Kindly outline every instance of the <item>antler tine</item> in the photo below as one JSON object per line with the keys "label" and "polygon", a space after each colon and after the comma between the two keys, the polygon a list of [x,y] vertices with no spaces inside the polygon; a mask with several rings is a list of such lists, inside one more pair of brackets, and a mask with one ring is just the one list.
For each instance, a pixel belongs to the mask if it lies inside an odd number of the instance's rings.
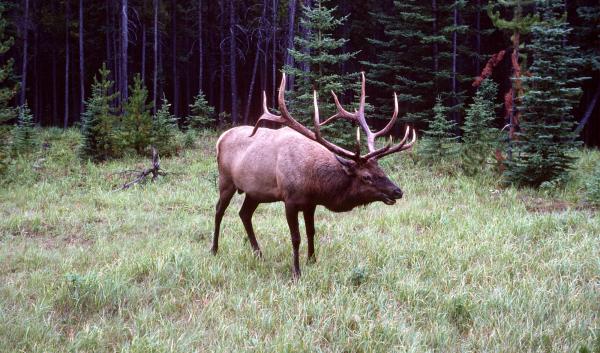
{"label": "antler tine", "polygon": [[394,111],[391,119],[385,127],[381,130],[375,133],[376,138],[384,135],[388,133],[397,121],[399,109],[397,94],[394,91]]}
{"label": "antler tine", "polygon": [[360,159],[360,152],[356,153],[353,153],[326,140],[322,136],[320,132],[319,115],[317,98],[317,94],[316,90],[313,92],[314,118],[315,140],[334,153],[344,157],[356,160]]}
{"label": "antler tine", "polygon": [[262,121],[271,121],[283,124],[287,123],[286,122],[282,117],[274,114],[270,113],[268,108],[267,105],[267,98],[266,93],[267,92],[263,91],[263,113],[259,119],[257,121],[250,136],[251,137],[255,134],[259,126]]}
{"label": "antler tine", "polygon": [[[415,128],[411,129],[411,128],[407,126],[405,134],[403,138],[399,143],[392,147],[386,146],[388,149],[380,152],[376,154],[374,158],[378,159],[390,154],[403,151],[411,148],[414,144],[417,138]],[[408,137],[410,132],[412,133],[412,137],[410,143],[405,143]]]}

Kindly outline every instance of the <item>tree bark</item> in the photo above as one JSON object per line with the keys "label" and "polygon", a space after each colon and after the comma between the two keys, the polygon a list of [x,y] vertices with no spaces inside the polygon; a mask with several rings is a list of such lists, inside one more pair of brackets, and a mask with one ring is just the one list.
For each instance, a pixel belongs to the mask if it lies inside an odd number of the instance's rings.
{"label": "tree bark", "polygon": [[237,57],[236,26],[237,26],[235,13],[236,9],[235,4],[235,0],[229,0],[229,11],[230,53],[230,79],[231,101],[231,117],[233,126],[238,124],[237,87],[237,67],[236,63]]}
{"label": "tree bark", "polygon": [[69,39],[69,35],[70,7],[69,0],[66,0],[65,3],[66,8],[65,43],[65,82],[64,87],[65,91],[64,100],[64,109],[63,128],[67,129],[69,121],[69,60],[70,52]]}
{"label": "tree bark", "polygon": [[575,135],[578,136],[581,132],[589,120],[600,96],[600,80],[596,89],[596,90],[592,99],[588,105],[584,114],[577,127],[575,131]]}
{"label": "tree bark", "polygon": [[159,43],[158,36],[158,0],[153,0],[153,10],[154,14],[153,25],[154,43],[153,44],[153,58],[154,62],[153,73],[153,112],[156,113],[157,109],[157,99],[158,77],[158,41]]}
{"label": "tree bark", "polygon": [[122,48],[121,57],[121,91],[122,101],[126,103],[128,96],[128,31],[128,0],[121,0],[121,50]]}
{"label": "tree bark", "polygon": [[80,112],[84,112],[85,90],[85,82],[84,59],[84,33],[83,28],[84,24],[83,13],[83,0],[79,0],[79,64],[80,86]]}
{"label": "tree bark", "polygon": [[176,19],[177,9],[177,5],[176,0],[172,0],[171,28],[172,50],[172,62],[173,96],[173,106],[174,116],[177,117],[179,116],[179,88],[178,84],[177,59],[177,23]]}
{"label": "tree bark", "polygon": [[278,4],[278,0],[272,0],[272,21],[271,25],[272,31],[272,87],[272,106],[275,106],[276,92],[276,73],[277,51],[277,24]]}
{"label": "tree bark", "polygon": [[457,45],[457,31],[456,29],[458,25],[458,4],[459,3],[455,2],[453,12],[453,21],[454,29],[452,35],[452,109],[453,107],[452,113],[453,121],[457,124],[455,129],[458,129],[458,123],[459,125],[458,116],[458,112],[456,111],[457,101]]}
{"label": "tree bark", "polygon": [[[224,49],[223,44],[225,38],[222,29],[220,32],[219,30],[220,36],[219,48],[220,52],[220,84],[219,89],[220,87],[219,96],[219,112],[224,112],[224,100],[225,92],[224,83],[225,79],[224,75],[225,71],[225,53]],[[225,0],[219,0],[220,11],[219,28],[224,28],[224,23],[225,11],[224,6]]]}
{"label": "tree bark", "polygon": [[[285,65],[291,68],[294,66],[294,57],[288,52],[294,49],[295,22],[296,4],[296,0],[289,0],[288,15],[288,21],[287,46],[285,60]],[[287,88],[292,89],[294,85],[294,74],[289,74]]]}
{"label": "tree bark", "polygon": [[204,48],[203,37],[203,16],[202,12],[203,2],[202,0],[198,0],[198,35],[199,67],[198,82],[199,92],[203,92],[203,75],[204,57],[203,46]]}
{"label": "tree bark", "polygon": [[248,92],[244,114],[243,124],[246,125],[248,124],[248,120],[250,108],[256,77],[256,75],[260,58],[260,50],[262,42],[264,35],[264,31],[265,27],[264,24],[266,20],[267,1],[265,0],[263,3],[263,7],[261,16],[259,32],[256,48],[255,56],[253,66],[252,74],[249,87]]}
{"label": "tree bark", "polygon": [[26,99],[27,77],[28,51],[28,43],[29,21],[29,0],[24,0],[24,13],[23,36],[23,55],[22,64],[21,87],[19,104],[24,106]]}
{"label": "tree bark", "polygon": [[142,23],[141,29],[142,33],[141,50],[141,78],[143,83],[146,84],[146,48],[147,44],[146,31],[146,27],[145,23]]}

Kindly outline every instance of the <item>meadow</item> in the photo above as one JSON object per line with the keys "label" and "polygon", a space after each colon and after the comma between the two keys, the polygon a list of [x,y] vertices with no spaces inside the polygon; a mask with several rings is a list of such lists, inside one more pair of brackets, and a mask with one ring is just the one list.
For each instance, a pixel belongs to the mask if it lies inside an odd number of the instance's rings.
{"label": "meadow", "polygon": [[406,194],[394,207],[379,203],[338,215],[318,207],[316,215],[316,264],[306,264],[306,238],[302,239],[303,278],[294,283],[291,272],[292,249],[282,203],[260,205],[253,220],[265,259],[254,258],[237,213],[244,198],[236,194],[225,216],[218,256],[210,255],[217,177],[214,148],[216,133],[201,134],[195,147],[160,162],[169,175],[144,186],[121,191],[113,191],[128,180],[119,171],[148,165],[146,157],[132,157],[100,164],[79,162],[75,152],[79,139],[77,131],[43,130],[44,145],[35,153],[17,160],[0,186],[0,352],[8,352],[398,352],[600,352],[600,217],[597,210],[582,200],[583,182],[600,158],[600,153],[583,150],[570,182],[561,190],[534,190],[503,187],[498,177],[490,173],[470,178],[450,168],[428,168],[415,163],[409,154],[387,158],[381,165]]}

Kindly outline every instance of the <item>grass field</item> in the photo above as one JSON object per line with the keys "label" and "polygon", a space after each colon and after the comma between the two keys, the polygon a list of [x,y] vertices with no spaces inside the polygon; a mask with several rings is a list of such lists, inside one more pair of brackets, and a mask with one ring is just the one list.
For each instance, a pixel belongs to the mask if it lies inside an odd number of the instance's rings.
{"label": "grass field", "polygon": [[162,167],[173,173],[154,184],[119,192],[111,191],[125,181],[117,172],[147,163],[147,158],[133,158],[97,165],[78,162],[74,153],[78,135],[51,130],[43,132],[49,147],[17,162],[6,177],[14,181],[0,186],[0,352],[109,351],[148,352],[302,352],[600,352],[600,215],[582,201],[582,178],[600,158],[600,153],[583,152],[572,182],[562,191],[546,192],[501,188],[493,176],[473,178],[415,166],[408,156],[390,157],[383,166],[406,194],[395,207],[379,203],[339,215],[317,208],[317,263],[304,265],[306,240],[302,238],[303,276],[298,283],[291,282],[291,244],[281,202],[260,206],[253,220],[265,258],[259,261],[253,255],[237,213],[243,197],[236,196],[225,216],[219,255],[210,255],[217,175],[214,148],[215,136],[201,136],[196,148],[162,160]]}

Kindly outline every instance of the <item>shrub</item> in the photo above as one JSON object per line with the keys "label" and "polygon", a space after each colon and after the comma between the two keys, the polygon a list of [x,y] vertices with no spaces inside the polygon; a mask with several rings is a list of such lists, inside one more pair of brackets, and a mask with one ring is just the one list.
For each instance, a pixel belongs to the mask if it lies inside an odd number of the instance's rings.
{"label": "shrub", "polygon": [[214,118],[215,111],[214,107],[209,105],[203,92],[201,91],[194,98],[194,102],[190,105],[190,109],[192,114],[188,118],[188,122],[190,128],[197,129],[213,128],[215,125],[215,116]]}
{"label": "shrub", "polygon": [[433,109],[434,113],[434,117],[430,122],[428,129],[426,130],[419,149],[422,159],[428,163],[431,163],[444,160],[453,159],[458,154],[457,143],[457,138],[453,133],[455,126],[454,122],[447,120],[448,107],[443,106],[441,97],[437,97],[436,103]]}
{"label": "shrub", "polygon": [[468,107],[463,128],[463,143],[461,147],[461,156],[463,169],[469,174],[473,175],[477,173],[492,155],[497,143],[499,136],[498,130],[491,126],[495,118],[495,106],[494,102],[497,95],[497,84],[490,79],[485,79],[478,88],[472,104]]}
{"label": "shrub", "polygon": [[586,185],[586,192],[587,200],[591,203],[596,205],[600,205],[600,163],[598,163],[594,172],[590,177]]}
{"label": "shrub", "polygon": [[178,129],[176,118],[169,111],[171,104],[167,101],[166,97],[163,97],[161,107],[154,116],[152,123],[152,132],[151,143],[158,151],[161,156],[173,155],[177,150],[178,145],[177,143],[176,136]]}
{"label": "shrub", "polygon": [[124,111],[122,119],[122,124],[120,130],[120,142],[124,149],[132,149],[141,155],[150,145],[153,125],[150,110],[151,105],[147,103],[148,97],[148,92],[139,74],[135,74],[134,82],[130,89],[131,93],[124,107]]}
{"label": "shrub", "polygon": [[28,153],[32,150],[35,144],[34,127],[34,123],[33,116],[26,102],[24,105],[18,108],[18,123],[13,132],[12,150],[14,154]]}

